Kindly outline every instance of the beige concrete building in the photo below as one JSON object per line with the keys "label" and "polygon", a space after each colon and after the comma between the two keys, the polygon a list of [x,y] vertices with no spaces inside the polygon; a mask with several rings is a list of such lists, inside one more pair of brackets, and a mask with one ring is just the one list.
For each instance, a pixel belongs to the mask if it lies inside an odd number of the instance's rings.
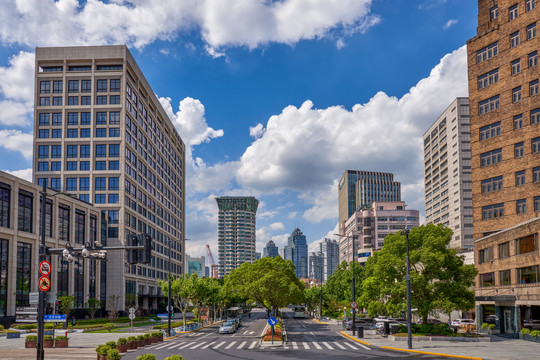
{"label": "beige concrete building", "polygon": [[469,103],[468,98],[456,98],[427,131],[423,136],[424,156],[425,208],[426,224],[436,224],[441,223],[454,231],[449,247],[457,249],[473,249],[473,221],[470,134]]}
{"label": "beige concrete building", "polygon": [[152,235],[154,247],[150,264],[127,265],[124,254],[117,252],[110,255],[106,268],[106,287],[101,293],[103,300],[112,295],[120,295],[120,309],[124,309],[125,293],[136,294],[139,309],[155,310],[160,295],[156,282],[167,277],[169,243],[172,250],[172,274],[184,273],[185,203],[185,146],[149,84],[126,46],[106,46],[36,48],[34,149],[33,178],[35,183],[69,193],[93,204],[102,211],[107,221],[107,246],[124,244],[128,235],[146,233]]}
{"label": "beige concrete building", "polygon": [[[38,269],[41,240],[41,187],[12,175],[0,171],[0,323],[12,322],[16,314],[16,308],[29,306],[29,292],[38,292]],[[106,222],[102,221],[101,211],[88,203],[66,194],[60,194],[49,189],[46,205],[46,245],[51,248],[64,248],[68,239],[73,246],[79,247],[86,242],[102,241],[106,231]],[[87,258],[75,257],[71,263],[59,255],[50,255],[48,259],[52,267],[50,293],[58,296],[71,295],[75,297],[76,304],[79,308],[90,298],[100,298],[105,281],[104,274],[101,270],[105,263],[91,256]]]}

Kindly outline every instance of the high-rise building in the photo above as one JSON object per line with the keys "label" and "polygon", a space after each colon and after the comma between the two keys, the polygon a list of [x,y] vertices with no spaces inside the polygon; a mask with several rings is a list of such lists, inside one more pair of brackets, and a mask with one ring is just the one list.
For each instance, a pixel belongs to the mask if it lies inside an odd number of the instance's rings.
{"label": "high-rise building", "polygon": [[338,193],[339,223],[345,222],[360,206],[369,206],[376,201],[401,201],[401,186],[399,182],[394,181],[392,173],[378,172],[358,170],[346,170],[339,183]]}
{"label": "high-rise building", "polygon": [[273,240],[268,241],[268,242],[263,250],[263,257],[275,257],[279,255],[278,248],[275,244]]}
{"label": "high-rise building", "polygon": [[256,213],[259,202],[255,197],[240,197],[227,196],[216,198],[219,210],[218,219],[218,271],[220,279],[245,262],[253,263],[256,259],[255,249],[256,243]]}
{"label": "high-rise building", "polygon": [[322,281],[326,282],[328,279],[334,272],[339,264],[339,245],[338,241],[324,238],[320,245],[320,251],[323,255],[323,272]]}
{"label": "high-rise building", "polygon": [[423,135],[424,157],[425,210],[426,224],[436,224],[441,223],[453,230],[453,235],[449,247],[456,249],[472,249],[473,245],[472,191],[469,104],[468,98],[456,98]]}
{"label": "high-rise building", "polygon": [[324,274],[324,255],[320,252],[310,252],[308,260],[309,262],[309,278],[317,280],[319,284],[323,282]]}
{"label": "high-rise building", "polygon": [[284,248],[284,259],[293,261],[295,268],[295,273],[298,278],[309,278],[308,267],[308,248],[305,235],[301,232],[299,228],[296,228],[288,238],[288,244]]}
{"label": "high-rise building", "polygon": [[341,224],[341,229],[340,233],[345,235],[341,237],[339,248],[340,258],[340,262],[346,261],[349,262],[353,260],[353,238],[355,241],[355,260],[358,261],[358,253],[366,253],[365,249],[380,250],[384,244],[384,239],[388,234],[411,228],[415,226],[419,226],[419,210],[406,210],[405,202],[400,201],[398,202],[373,202],[370,207],[363,207],[359,209],[345,222]]}
{"label": "high-rise building", "polygon": [[472,177],[474,240],[540,216],[540,162],[540,115],[538,55],[540,43],[536,28],[540,13],[535,0],[479,0],[478,5],[478,20],[477,35],[467,42],[471,133]]}
{"label": "high-rise building", "polygon": [[[169,245],[171,249],[171,269],[174,274],[183,274],[185,214],[185,146],[164,109],[126,46],[106,46],[36,48],[35,85],[33,178],[35,183],[68,193],[93,204],[102,211],[107,220],[107,246],[125,245],[128,235],[144,233],[152,235],[154,247],[150,264],[128,264],[122,251],[110,252],[101,270],[105,277],[101,295],[105,300],[111,295],[119,295],[119,308],[124,309],[125,294],[135,294],[142,309],[156,308],[161,294],[156,282],[167,277]],[[66,240],[78,245],[85,241],[68,235]],[[70,216],[79,216],[75,209],[70,209]]]}
{"label": "high-rise building", "polygon": [[196,273],[199,278],[205,277],[206,276],[205,269],[205,257],[203,256],[196,258],[197,257],[192,257],[188,255],[187,258],[187,262],[188,274],[190,275],[194,273]]}

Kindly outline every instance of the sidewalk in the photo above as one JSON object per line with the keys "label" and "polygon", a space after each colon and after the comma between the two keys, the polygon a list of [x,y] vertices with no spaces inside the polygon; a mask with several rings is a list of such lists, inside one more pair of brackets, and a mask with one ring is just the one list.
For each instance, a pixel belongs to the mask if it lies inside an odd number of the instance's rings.
{"label": "sidewalk", "polygon": [[[481,358],[485,360],[518,360],[539,358],[540,350],[540,344],[532,342],[521,340],[508,339],[492,335],[487,335],[491,340],[491,342],[462,342],[454,341],[450,342],[440,341],[415,341],[413,336],[412,350],[427,352],[477,358]],[[393,341],[375,334],[373,330],[366,330],[364,333],[364,338],[358,339],[370,344],[373,347],[389,347],[401,349],[407,349],[407,341]],[[352,336],[352,331],[342,331],[346,334]]]}

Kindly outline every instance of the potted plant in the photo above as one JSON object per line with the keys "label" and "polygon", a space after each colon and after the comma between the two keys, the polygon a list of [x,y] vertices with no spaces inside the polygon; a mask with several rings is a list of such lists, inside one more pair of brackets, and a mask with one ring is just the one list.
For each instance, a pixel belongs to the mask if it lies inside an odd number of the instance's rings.
{"label": "potted plant", "polygon": [[135,336],[130,336],[127,338],[128,342],[128,349],[133,350],[133,349],[137,349],[137,340]]}
{"label": "potted plant", "polygon": [[36,348],[37,344],[37,335],[27,335],[25,339],[25,348]]}
{"label": "potted plant", "polygon": [[119,338],[117,341],[117,350],[121,353],[127,352],[128,347],[127,343],[127,339],[125,338]]}
{"label": "potted plant", "polygon": [[8,330],[7,333],[7,337],[8,339],[13,338],[20,338],[20,332],[18,331],[12,330]]}
{"label": "potted plant", "polygon": [[137,346],[140,347],[144,347],[145,345],[145,341],[144,334],[143,336],[142,334],[137,336]]}
{"label": "potted plant", "polygon": [[149,333],[145,333],[144,335],[145,345],[151,345],[151,334]]}
{"label": "potted plant", "polygon": [[164,333],[161,331],[156,332],[158,333],[159,340],[161,343],[164,339]]}
{"label": "potted plant", "polygon": [[151,342],[152,344],[155,343],[159,342],[159,333],[155,332],[152,332],[151,335]]}
{"label": "potted plant", "polygon": [[46,348],[52,348],[53,340],[53,339],[52,335],[46,335],[44,336],[44,340],[43,347]]}
{"label": "potted plant", "polygon": [[109,360],[120,360],[121,358],[121,357],[118,350],[116,349],[111,349],[107,351],[106,359]]}
{"label": "potted plant", "polygon": [[116,343],[115,341],[109,341],[105,343],[107,344],[106,345],[110,347],[112,349],[116,349],[117,344]]}
{"label": "potted plant", "polygon": [[67,336],[57,336],[55,339],[55,347],[58,348],[67,348],[68,346],[68,342],[69,340]]}
{"label": "potted plant", "polygon": [[156,356],[153,354],[146,354],[142,355],[138,357],[137,356],[137,360],[156,360]]}

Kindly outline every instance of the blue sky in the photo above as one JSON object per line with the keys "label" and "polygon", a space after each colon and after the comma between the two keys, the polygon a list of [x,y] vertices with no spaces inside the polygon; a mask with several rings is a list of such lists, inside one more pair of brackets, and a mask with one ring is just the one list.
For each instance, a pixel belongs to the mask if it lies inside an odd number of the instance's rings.
{"label": "blue sky", "polygon": [[409,207],[424,212],[423,201],[421,135],[456,96],[467,96],[466,41],[476,34],[477,2],[469,0],[295,0],[270,1],[256,0],[132,0],[89,1],[61,0],[7,0],[0,3],[0,13],[4,14],[0,29],[0,168],[30,179],[33,90],[33,49],[37,46],[120,44],[126,43],[188,147],[186,194],[186,226],[190,255],[205,255],[204,245],[209,243],[217,254],[217,208],[214,197],[224,195],[254,195],[261,201],[257,222],[257,246],[259,251],[271,237],[281,248],[295,227],[299,227],[313,244],[334,230],[337,220],[337,182],[346,168],[394,172],[396,179],[402,182],[402,194]]}

